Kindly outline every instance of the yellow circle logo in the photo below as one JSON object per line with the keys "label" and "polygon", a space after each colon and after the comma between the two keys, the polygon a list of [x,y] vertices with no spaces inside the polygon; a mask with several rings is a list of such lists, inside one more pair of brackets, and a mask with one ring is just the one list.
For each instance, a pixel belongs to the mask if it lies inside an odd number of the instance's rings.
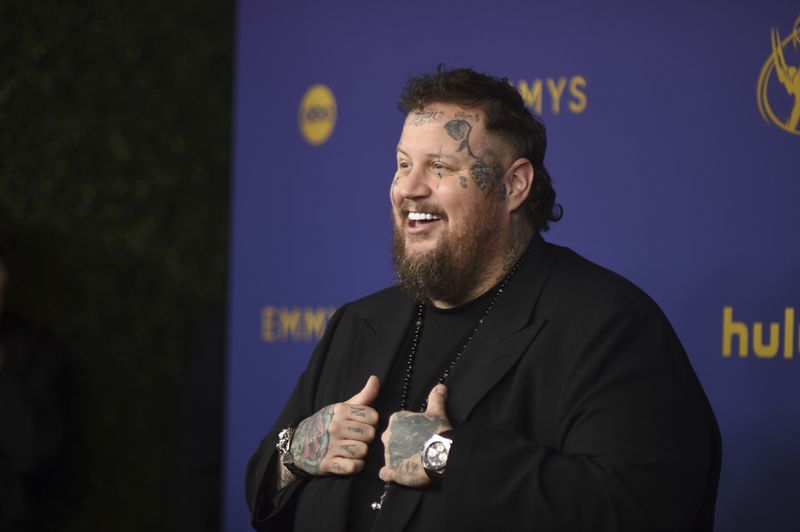
{"label": "yellow circle logo", "polygon": [[299,128],[305,140],[312,145],[320,145],[327,141],[334,129],[337,115],[337,108],[335,98],[332,92],[326,85],[316,84],[309,88],[304,95],[299,108]]}

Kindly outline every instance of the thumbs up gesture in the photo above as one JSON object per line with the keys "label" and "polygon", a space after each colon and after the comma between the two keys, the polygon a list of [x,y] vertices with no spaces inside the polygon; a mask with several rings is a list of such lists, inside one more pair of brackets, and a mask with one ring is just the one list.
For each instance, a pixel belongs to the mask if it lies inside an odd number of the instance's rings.
{"label": "thumbs up gesture", "polygon": [[432,483],[422,467],[421,450],[424,443],[432,436],[452,429],[445,410],[445,404],[447,396],[447,387],[439,383],[431,391],[428,397],[427,408],[423,414],[406,411],[395,412],[390,418],[388,428],[381,436],[384,447],[385,464],[378,474],[384,482],[393,482],[410,487],[425,487]]}
{"label": "thumbs up gesture", "polygon": [[370,406],[378,396],[380,386],[378,378],[374,375],[369,377],[363,389],[347,401],[326,406],[299,423],[291,442],[291,451],[295,465],[312,475],[352,475],[362,470],[369,443],[374,439],[379,416],[376,410]]}

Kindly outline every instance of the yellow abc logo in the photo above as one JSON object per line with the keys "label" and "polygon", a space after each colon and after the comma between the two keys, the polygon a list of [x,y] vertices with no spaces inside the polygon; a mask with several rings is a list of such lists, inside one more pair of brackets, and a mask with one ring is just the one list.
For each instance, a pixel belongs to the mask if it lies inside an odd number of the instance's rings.
{"label": "yellow abc logo", "polygon": [[321,145],[331,136],[337,119],[337,109],[335,97],[332,92],[325,84],[315,84],[307,90],[302,99],[298,113],[299,128],[304,139],[311,145]]}

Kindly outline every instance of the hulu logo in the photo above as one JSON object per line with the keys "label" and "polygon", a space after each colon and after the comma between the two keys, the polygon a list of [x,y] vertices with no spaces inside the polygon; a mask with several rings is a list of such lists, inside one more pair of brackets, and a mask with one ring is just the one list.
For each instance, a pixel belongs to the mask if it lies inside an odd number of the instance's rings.
{"label": "hulu logo", "polygon": [[768,331],[765,332],[764,322],[754,322],[750,328],[745,322],[733,321],[733,307],[727,306],[723,309],[722,338],[722,353],[724,357],[730,357],[732,353],[732,344],[735,337],[738,341],[738,357],[747,357],[749,353],[748,347],[752,345],[753,353],[760,358],[770,359],[776,357],[780,351],[784,359],[792,359],[796,349],[800,349],[795,343],[795,339],[800,337],[800,333],[795,334],[798,327],[795,321],[795,309],[790,307],[785,308],[783,323],[777,322],[768,323]]}

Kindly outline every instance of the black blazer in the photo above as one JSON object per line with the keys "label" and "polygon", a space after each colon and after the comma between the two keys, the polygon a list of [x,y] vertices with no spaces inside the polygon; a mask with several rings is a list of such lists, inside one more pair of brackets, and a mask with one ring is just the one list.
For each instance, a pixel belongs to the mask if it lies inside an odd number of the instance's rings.
{"label": "black blazer", "polygon": [[[720,458],[720,436],[711,408],[683,349],[665,316],[651,299],[625,279],[537,236],[533,241],[528,256],[448,379],[447,414],[457,430],[442,489],[419,490],[393,486],[374,527],[374,531],[431,530],[430,523],[444,521],[446,530],[611,531],[712,531]],[[260,530],[346,531],[351,479],[336,477],[317,478],[292,486],[273,508],[267,486],[278,431],[296,418],[311,415],[325,405],[344,400],[358,391],[371,373],[384,380],[410,331],[415,303],[395,286],[338,309],[281,415],[248,464],[246,490],[254,527]]]}

